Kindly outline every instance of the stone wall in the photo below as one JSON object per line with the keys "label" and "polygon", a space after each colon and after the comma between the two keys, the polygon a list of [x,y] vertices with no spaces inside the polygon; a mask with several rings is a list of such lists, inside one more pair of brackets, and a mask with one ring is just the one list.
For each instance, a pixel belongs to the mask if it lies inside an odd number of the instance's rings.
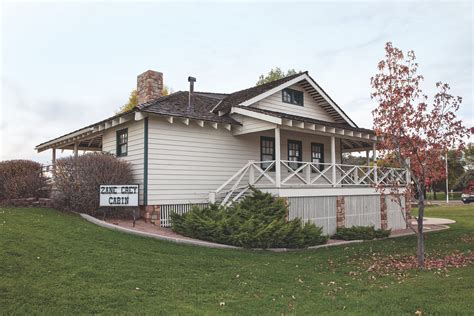
{"label": "stone wall", "polygon": [[42,207],[49,208],[54,207],[54,203],[52,199],[46,198],[22,198],[18,199],[13,199],[0,201],[0,205],[4,206],[25,207]]}

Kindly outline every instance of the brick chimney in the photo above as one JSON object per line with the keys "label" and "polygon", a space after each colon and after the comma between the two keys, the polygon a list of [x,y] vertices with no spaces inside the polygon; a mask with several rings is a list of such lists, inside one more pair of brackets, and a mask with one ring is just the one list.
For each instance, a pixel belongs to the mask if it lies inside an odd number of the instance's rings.
{"label": "brick chimney", "polygon": [[137,91],[138,105],[158,98],[162,96],[163,86],[163,73],[149,70],[137,76]]}

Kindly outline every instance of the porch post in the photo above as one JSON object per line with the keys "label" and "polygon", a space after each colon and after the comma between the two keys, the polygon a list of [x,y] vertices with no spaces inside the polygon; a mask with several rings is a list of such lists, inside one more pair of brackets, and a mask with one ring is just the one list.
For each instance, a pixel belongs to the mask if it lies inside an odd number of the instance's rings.
{"label": "porch post", "polygon": [[280,129],[277,125],[277,127],[275,127],[275,183],[277,188],[280,188],[281,184],[281,162],[280,164],[281,156],[281,152],[280,133]]}
{"label": "porch post", "polygon": [[368,150],[366,150],[366,156],[367,166],[370,166],[370,151]]}
{"label": "porch post", "polygon": [[56,170],[56,148],[52,148],[52,164],[53,172],[57,171]]}
{"label": "porch post", "polygon": [[331,155],[332,173],[332,185],[335,186],[336,186],[336,159],[335,136],[331,136]]}
{"label": "porch post", "polygon": [[74,145],[74,157],[77,157],[78,155],[78,145],[80,144],[76,143]]}
{"label": "porch post", "polygon": [[376,147],[376,143],[374,141],[373,146],[373,151],[372,155],[373,155],[374,170],[374,182],[376,186],[378,183],[377,165],[376,159],[377,159]]}

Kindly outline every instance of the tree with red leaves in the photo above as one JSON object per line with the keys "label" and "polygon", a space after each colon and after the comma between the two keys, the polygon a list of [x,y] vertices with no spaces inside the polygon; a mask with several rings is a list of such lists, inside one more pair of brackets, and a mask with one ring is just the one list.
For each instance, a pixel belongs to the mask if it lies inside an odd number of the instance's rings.
{"label": "tree with red leaves", "polygon": [[418,266],[422,270],[424,266],[424,249],[423,222],[425,205],[424,194],[427,186],[431,183],[439,181],[446,177],[444,157],[449,149],[462,150],[463,146],[463,139],[469,135],[470,130],[463,126],[462,122],[455,117],[462,101],[461,97],[454,97],[449,92],[450,88],[448,84],[439,82],[435,85],[439,91],[434,95],[431,106],[428,102],[428,97],[424,94],[420,86],[423,80],[423,76],[417,73],[418,67],[414,51],[408,51],[406,55],[399,49],[395,47],[390,42],[385,45],[385,59],[378,63],[378,72],[371,80],[372,92],[371,97],[379,104],[373,112],[374,120],[374,128],[378,136],[382,136],[382,140],[378,146],[382,156],[396,157],[400,165],[411,171],[412,185],[406,189],[417,194],[419,201],[417,225],[418,248],[417,252]]}

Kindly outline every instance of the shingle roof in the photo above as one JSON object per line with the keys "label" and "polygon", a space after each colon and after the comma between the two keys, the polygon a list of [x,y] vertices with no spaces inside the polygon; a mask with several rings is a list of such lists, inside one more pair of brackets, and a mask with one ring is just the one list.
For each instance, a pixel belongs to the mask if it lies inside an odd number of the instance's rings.
{"label": "shingle roof", "polygon": [[230,111],[231,107],[238,105],[243,102],[253,98],[274,88],[303,74],[308,72],[304,72],[288,76],[284,78],[267,83],[242,90],[230,94],[225,98],[222,101],[213,111],[223,111],[227,112]]}
{"label": "shingle roof", "polygon": [[265,114],[276,117],[286,119],[321,125],[330,127],[341,128],[349,130],[358,132],[369,133],[375,135],[374,131],[370,129],[355,127],[353,127],[346,123],[336,123],[319,120],[306,117],[298,116],[286,113],[279,112],[267,110],[262,109],[248,106],[234,106],[236,107],[259,113]]}
{"label": "shingle roof", "polygon": [[227,95],[223,94],[202,92],[195,92],[192,97],[192,107],[188,110],[189,93],[184,91],[179,91],[174,93],[146,103],[137,106],[137,109],[142,112],[164,115],[189,118],[236,125],[242,125],[229,116],[221,116],[210,111]]}

